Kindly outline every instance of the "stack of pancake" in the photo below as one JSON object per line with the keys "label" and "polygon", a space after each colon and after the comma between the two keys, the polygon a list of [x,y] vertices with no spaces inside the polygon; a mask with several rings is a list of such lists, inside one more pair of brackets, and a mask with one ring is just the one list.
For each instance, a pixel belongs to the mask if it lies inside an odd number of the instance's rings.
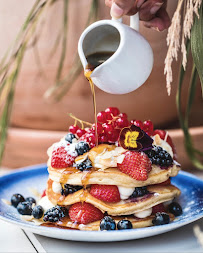
{"label": "stack of pancake", "polygon": [[[104,216],[110,216],[117,223],[121,220],[126,219],[131,222],[133,228],[138,228],[152,226],[152,222],[157,212],[164,207],[166,212],[169,216],[171,221],[174,219],[174,215],[168,212],[167,205],[176,197],[180,195],[180,190],[170,183],[170,177],[176,176],[181,167],[174,159],[169,166],[161,166],[152,162],[150,169],[145,180],[136,179],[129,174],[120,169],[119,164],[123,163],[127,150],[119,145],[100,144],[90,149],[81,155],[77,155],[75,147],[81,141],[75,139],[72,143],[68,142],[65,137],[60,141],[52,145],[48,151],[49,158],[48,165],[49,178],[47,183],[46,196],[52,204],[64,207],[68,210],[76,203],[89,203],[101,211]],[[81,224],[72,219],[67,215],[53,224],[57,226],[61,226],[69,228],[76,228],[82,230],[99,230],[101,220],[95,220],[89,223]],[[64,166],[60,160],[60,166],[53,167],[54,151],[60,147],[66,148],[66,146],[71,146],[71,151],[74,156],[74,161],[70,167]],[[107,186],[116,186],[120,195],[117,201],[112,201],[108,199],[105,201],[104,197],[97,197],[97,195],[91,194],[91,189],[93,185]],[[157,135],[154,137],[153,148],[159,146],[173,157],[173,153],[167,142],[162,140]],[[92,165],[87,167],[81,165],[87,160]],[[149,153],[141,151],[145,156]],[[68,191],[65,189],[73,189]]]}

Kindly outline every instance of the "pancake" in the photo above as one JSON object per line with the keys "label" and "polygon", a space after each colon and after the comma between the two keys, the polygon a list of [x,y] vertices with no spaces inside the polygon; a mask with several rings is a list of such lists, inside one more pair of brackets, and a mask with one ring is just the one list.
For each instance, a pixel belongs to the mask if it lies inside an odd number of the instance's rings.
{"label": "pancake", "polygon": [[139,181],[133,178],[128,175],[123,173],[116,168],[109,168],[103,171],[97,170],[93,170],[89,172],[85,171],[81,172],[80,170],[73,168],[59,169],[55,169],[51,167],[48,167],[49,176],[53,181],[66,184],[77,185],[99,184],[106,185],[114,185],[126,187],[140,187],[149,185],[156,184],[166,181],[169,177],[173,177],[177,175],[181,167],[177,164],[172,164],[174,165],[162,170],[159,166],[152,165],[152,169],[148,176],[148,179],[144,181]]}
{"label": "pancake", "polygon": [[113,216],[122,215],[128,215],[145,210],[154,206],[161,203],[171,200],[176,197],[180,195],[180,190],[176,187],[172,185],[162,186],[158,186],[156,185],[152,186],[148,186],[147,189],[150,193],[141,197],[134,199],[133,203],[132,200],[122,200],[116,203],[110,203],[102,201],[94,197],[89,193],[88,189],[86,190],[82,189],[72,194],[67,195],[66,197],[60,194],[53,192],[52,185],[53,181],[49,178],[47,185],[47,196],[50,201],[55,205],[57,204],[61,206],[69,206],[75,203],[79,202],[84,201],[93,205],[99,209],[103,212],[108,212],[108,214]]}
{"label": "pancake", "polygon": [[[83,224],[78,224],[74,222],[72,222],[69,218],[65,218],[61,221],[59,221],[53,224],[54,223],[51,223],[41,224],[47,226],[52,226],[57,227],[57,226],[61,228],[69,228],[82,230],[91,231],[96,231],[100,230],[100,221],[96,221],[85,225]],[[117,217],[113,217],[114,221],[115,219],[116,225],[120,220],[125,219],[130,220],[134,229],[139,228],[148,227],[153,225],[152,221],[154,217],[154,215],[151,215],[151,216],[144,218],[137,218],[133,216],[126,216],[128,217],[123,216]],[[170,221],[173,221],[175,217],[174,216],[174,215],[168,213],[170,217]]]}

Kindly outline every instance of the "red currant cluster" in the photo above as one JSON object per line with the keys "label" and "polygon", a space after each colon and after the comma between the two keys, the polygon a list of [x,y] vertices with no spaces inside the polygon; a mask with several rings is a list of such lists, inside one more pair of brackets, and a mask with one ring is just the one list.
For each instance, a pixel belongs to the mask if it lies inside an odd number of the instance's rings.
{"label": "red currant cluster", "polygon": [[130,124],[127,118],[127,114],[123,113],[120,113],[119,109],[115,107],[109,107],[104,111],[102,111],[97,114],[97,125],[93,124],[91,128],[81,129],[76,125],[73,125],[69,127],[69,131],[74,134],[75,134],[79,137],[81,141],[85,141],[89,144],[91,148],[95,146],[96,140],[95,134],[97,126],[98,142],[99,143],[114,143],[118,140],[121,129],[130,125]]}
{"label": "red currant cluster", "polygon": [[136,126],[140,127],[143,131],[144,131],[150,136],[152,136],[154,131],[154,127],[152,121],[148,120],[143,122],[139,120],[131,120],[131,122],[130,123],[135,125]]}

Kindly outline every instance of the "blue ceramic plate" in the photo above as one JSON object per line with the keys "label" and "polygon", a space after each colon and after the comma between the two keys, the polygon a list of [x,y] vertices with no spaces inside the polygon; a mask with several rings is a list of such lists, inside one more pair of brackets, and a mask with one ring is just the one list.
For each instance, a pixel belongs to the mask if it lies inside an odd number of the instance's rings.
{"label": "blue ceramic plate", "polygon": [[29,187],[37,188],[38,191],[42,192],[45,188],[48,175],[46,165],[43,164],[17,170],[16,172],[0,177],[0,215],[0,219],[17,225],[24,229],[31,231],[37,234],[60,239],[80,241],[118,241],[142,238],[159,234],[170,231],[190,223],[203,217],[203,181],[194,176],[189,173],[181,172],[174,178],[172,178],[172,183],[180,189],[182,193],[178,201],[181,205],[183,209],[183,214],[170,224],[137,229],[116,231],[88,231],[68,230],[56,228],[44,227],[37,226],[30,222],[25,222],[21,220],[19,215],[14,207],[7,205],[1,201],[1,199],[5,199],[10,200],[13,193],[20,193],[26,197],[31,195],[29,191]]}

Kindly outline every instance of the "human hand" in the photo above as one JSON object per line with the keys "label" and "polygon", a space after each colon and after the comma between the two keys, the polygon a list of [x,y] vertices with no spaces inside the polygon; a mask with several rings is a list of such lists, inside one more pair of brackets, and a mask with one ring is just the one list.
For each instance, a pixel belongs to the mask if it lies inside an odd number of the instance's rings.
{"label": "human hand", "polygon": [[138,12],[139,12],[139,16],[140,20],[144,21],[144,25],[149,28],[155,29],[159,31],[163,31],[163,30],[168,28],[169,27],[171,22],[168,14],[166,10],[167,0],[105,0],[105,4],[109,7],[111,8],[111,16],[117,19],[125,15],[133,15]]}

